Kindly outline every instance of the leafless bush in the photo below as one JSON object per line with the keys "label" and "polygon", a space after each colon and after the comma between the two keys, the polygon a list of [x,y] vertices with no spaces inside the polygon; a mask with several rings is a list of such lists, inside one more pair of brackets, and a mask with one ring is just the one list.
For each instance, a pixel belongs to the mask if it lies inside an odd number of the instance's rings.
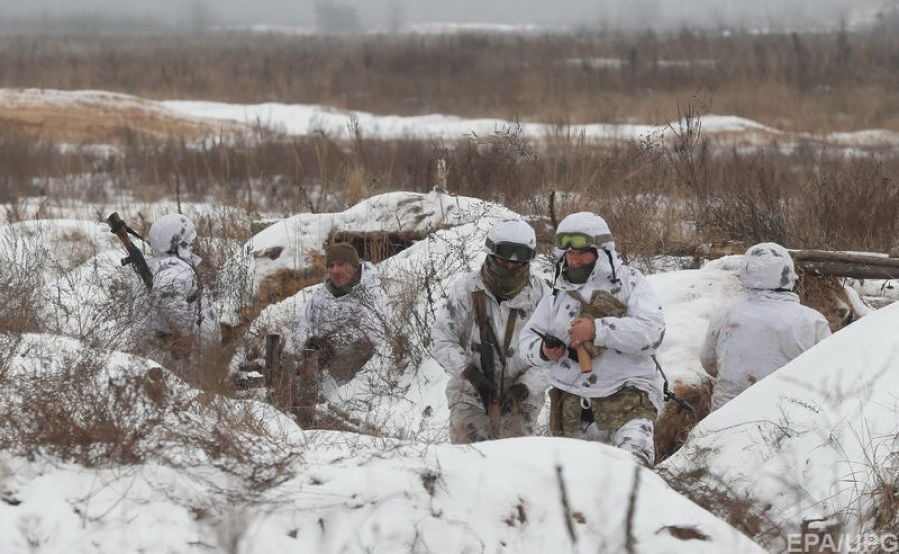
{"label": "leafless bush", "polygon": [[853,160],[823,158],[814,166],[804,168],[799,185],[800,201],[794,210],[796,220],[792,233],[800,244],[810,248],[833,249],[854,249],[876,251],[888,251],[891,244],[899,233],[899,182],[889,173],[883,162],[875,158],[865,158]]}
{"label": "leafless bush", "polygon": [[43,280],[42,271],[47,260],[46,252],[31,253],[27,247],[27,244],[13,233],[7,232],[0,234],[0,284],[0,294],[4,300],[0,305],[0,332],[21,333],[40,329],[39,305],[40,299],[39,293]]}
{"label": "leafless bush", "polygon": [[[159,367],[130,366],[115,355],[71,346],[71,342],[54,343],[37,340],[16,341],[3,334],[3,366],[0,372],[0,449],[31,458],[48,456],[56,459],[76,462],[86,467],[111,467],[157,461],[176,467],[189,468],[201,463],[238,478],[252,490],[263,489],[289,476],[286,467],[299,455],[285,448],[281,437],[274,434],[251,407],[191,388]],[[9,355],[17,351],[19,362]]]}
{"label": "leafless bush", "polygon": [[660,474],[672,488],[725,521],[735,528],[762,545],[767,545],[773,549],[786,543],[785,538],[789,530],[785,529],[767,512],[768,508],[753,503],[751,499],[745,497],[730,488],[724,480],[704,469],[701,462],[694,465],[699,468],[687,473],[681,472],[675,475],[666,470],[659,470]]}

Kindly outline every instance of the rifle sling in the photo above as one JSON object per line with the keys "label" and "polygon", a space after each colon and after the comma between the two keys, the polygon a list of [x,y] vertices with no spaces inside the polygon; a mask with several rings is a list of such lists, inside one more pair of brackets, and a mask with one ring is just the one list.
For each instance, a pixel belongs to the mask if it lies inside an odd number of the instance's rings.
{"label": "rifle sling", "polygon": [[518,314],[518,310],[510,309],[510,313],[505,330],[504,342],[501,346],[497,339],[495,332],[487,317],[486,308],[486,293],[483,291],[473,291],[471,296],[475,307],[475,311],[482,343],[490,342],[496,350],[504,369],[507,365],[507,361],[506,354],[511,343]]}

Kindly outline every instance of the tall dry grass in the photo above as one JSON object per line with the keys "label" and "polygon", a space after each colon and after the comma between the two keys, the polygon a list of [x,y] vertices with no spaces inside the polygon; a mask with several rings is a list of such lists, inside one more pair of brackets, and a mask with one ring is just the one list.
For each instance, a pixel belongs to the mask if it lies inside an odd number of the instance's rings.
{"label": "tall dry grass", "polygon": [[[747,151],[712,148],[701,132],[701,119],[692,111],[669,131],[670,139],[599,145],[588,142],[583,136],[556,135],[537,142],[525,137],[516,126],[453,143],[427,141],[367,139],[361,133],[346,144],[324,134],[289,139],[270,137],[254,142],[193,146],[181,141],[133,140],[116,153],[101,156],[89,150],[60,150],[22,135],[6,135],[11,154],[0,159],[0,184],[5,195],[7,220],[15,221],[27,216],[19,207],[21,197],[67,198],[100,203],[124,196],[140,201],[174,198],[237,208],[243,216],[221,216],[225,236],[241,242],[252,236],[252,220],[262,214],[339,211],[368,196],[393,190],[427,191],[437,184],[437,160],[445,161],[449,192],[499,201],[519,211],[555,222],[570,211],[595,210],[609,219],[624,252],[647,258],[707,243],[777,241],[789,247],[889,251],[899,233],[899,160],[889,155],[850,155],[807,146],[784,151],[771,147]],[[85,179],[83,171],[90,171],[89,186],[65,186],[69,178]],[[549,193],[556,193],[551,207]]]}
{"label": "tall dry grass", "polygon": [[483,34],[440,35],[290,36],[225,32],[188,35],[3,35],[0,39],[0,86],[113,90],[157,98],[189,98],[244,102],[310,102],[381,113],[418,114],[438,112],[469,116],[575,123],[603,121],[660,121],[672,117],[676,105],[686,105],[696,90],[705,87],[712,93],[714,113],[733,113],[789,130],[822,131],[877,127],[899,129],[899,101],[893,93],[899,83],[895,52],[899,43],[895,30],[887,26],[863,32],[757,34],[738,31],[729,34],[683,30],[671,33],[622,33],[603,31],[565,34],[491,36]]}

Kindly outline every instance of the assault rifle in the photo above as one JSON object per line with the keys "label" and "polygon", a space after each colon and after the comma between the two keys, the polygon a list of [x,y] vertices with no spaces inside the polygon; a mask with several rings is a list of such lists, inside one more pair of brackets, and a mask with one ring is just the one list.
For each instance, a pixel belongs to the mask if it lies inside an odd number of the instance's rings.
{"label": "assault rifle", "polygon": [[113,212],[107,219],[111,232],[116,235],[125,247],[129,255],[121,260],[121,265],[131,265],[134,270],[144,283],[149,291],[153,286],[153,275],[140,249],[135,246],[131,241],[128,235],[130,234],[140,240],[144,240],[141,236],[128,226],[120,217],[117,212]]}

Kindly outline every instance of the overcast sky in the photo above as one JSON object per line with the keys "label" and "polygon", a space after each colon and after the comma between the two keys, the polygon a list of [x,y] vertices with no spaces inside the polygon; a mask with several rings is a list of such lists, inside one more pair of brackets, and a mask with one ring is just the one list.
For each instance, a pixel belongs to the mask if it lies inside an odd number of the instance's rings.
{"label": "overcast sky", "polygon": [[[707,27],[796,28],[838,24],[841,18],[849,18],[851,6],[857,11],[861,5],[897,4],[896,0],[325,0],[354,6],[364,27],[386,29],[393,23],[454,22],[529,23],[551,25],[598,25],[608,27]],[[168,23],[177,23],[199,12],[216,24],[233,25],[273,24],[295,26],[312,26],[315,22],[312,0],[0,0],[0,18],[21,16],[46,17],[99,13],[115,17],[149,17]]]}

